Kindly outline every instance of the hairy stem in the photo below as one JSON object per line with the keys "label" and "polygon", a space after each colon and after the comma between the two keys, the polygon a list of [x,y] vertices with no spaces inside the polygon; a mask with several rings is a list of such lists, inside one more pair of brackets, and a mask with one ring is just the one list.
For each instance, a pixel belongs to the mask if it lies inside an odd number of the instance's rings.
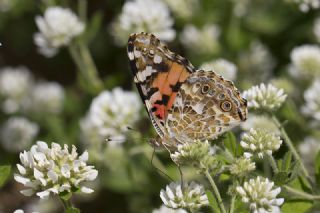
{"label": "hairy stem", "polygon": [[273,156],[271,155],[267,155],[268,160],[274,172],[275,173],[279,172],[276,162]]}
{"label": "hairy stem", "polygon": [[300,198],[306,199],[309,200],[320,200],[320,196],[318,195],[314,195],[301,191],[285,185],[286,186],[283,186],[287,191],[288,192],[291,194],[298,196]]}
{"label": "hairy stem", "polygon": [[216,198],[220,209],[221,213],[227,213],[224,205],[219,191],[215,183],[208,170],[206,170],[204,174],[205,174],[206,177],[209,181],[212,187]]}
{"label": "hairy stem", "polygon": [[233,213],[234,211],[236,196],[237,195],[233,195],[231,199],[230,209],[229,213]]}
{"label": "hairy stem", "polygon": [[310,176],[301,159],[292,142],[285,130],[275,115],[272,115],[272,118],[277,127],[280,129],[281,134],[284,139],[284,141],[288,147],[289,149],[292,153],[295,159],[299,164],[301,168],[302,172],[305,177],[309,179]]}

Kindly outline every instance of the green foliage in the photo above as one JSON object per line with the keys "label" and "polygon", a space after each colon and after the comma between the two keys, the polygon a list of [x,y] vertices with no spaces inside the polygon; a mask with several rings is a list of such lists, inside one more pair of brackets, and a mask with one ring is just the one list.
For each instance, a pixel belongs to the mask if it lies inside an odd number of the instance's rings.
{"label": "green foliage", "polygon": [[4,185],[8,180],[11,174],[11,166],[9,165],[5,165],[7,166],[0,166],[0,188],[4,186]]}
{"label": "green foliage", "polygon": [[80,213],[80,210],[77,208],[69,207],[71,208],[66,209],[65,213]]}
{"label": "green foliage", "polygon": [[307,212],[312,206],[312,202],[304,201],[286,201],[281,208],[281,212],[286,213],[292,213],[293,209],[294,211],[295,212],[302,212],[300,213]]}

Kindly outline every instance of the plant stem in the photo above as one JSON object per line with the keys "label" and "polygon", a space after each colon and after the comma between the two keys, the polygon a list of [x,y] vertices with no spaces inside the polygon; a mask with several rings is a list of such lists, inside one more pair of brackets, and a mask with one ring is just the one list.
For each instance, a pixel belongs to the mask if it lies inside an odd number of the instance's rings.
{"label": "plant stem", "polygon": [[285,142],[289,149],[292,153],[294,157],[299,164],[302,170],[303,175],[307,178],[309,179],[309,174],[307,170],[302,162],[302,161],[292,142],[285,130],[275,115],[272,115],[272,118],[277,127],[280,129],[281,134],[283,137]]}
{"label": "plant stem", "polygon": [[216,198],[220,209],[221,213],[227,213],[225,208],[219,191],[215,183],[208,170],[206,170],[205,173],[206,178],[208,179],[212,187]]}
{"label": "plant stem", "polygon": [[60,199],[63,205],[65,210],[66,210],[70,208],[72,208],[72,204],[70,200],[69,198],[69,200],[65,200],[61,198]]}
{"label": "plant stem", "polygon": [[236,198],[236,195],[233,195],[231,199],[230,209],[229,213],[233,213],[234,211],[235,202]]}
{"label": "plant stem", "polygon": [[82,57],[83,62],[85,66],[85,69],[88,79],[94,87],[96,89],[100,92],[103,88],[103,83],[100,78],[99,78],[97,69],[87,45],[86,45],[82,42],[79,43],[80,54]]}
{"label": "plant stem", "polygon": [[273,156],[271,155],[267,155],[269,162],[274,172],[274,173],[278,173],[278,171],[279,171],[275,160]]}
{"label": "plant stem", "polygon": [[289,193],[299,196],[301,198],[309,200],[320,200],[320,196],[318,195],[314,195],[301,191],[300,191],[289,186],[285,186],[287,185],[283,186]]}

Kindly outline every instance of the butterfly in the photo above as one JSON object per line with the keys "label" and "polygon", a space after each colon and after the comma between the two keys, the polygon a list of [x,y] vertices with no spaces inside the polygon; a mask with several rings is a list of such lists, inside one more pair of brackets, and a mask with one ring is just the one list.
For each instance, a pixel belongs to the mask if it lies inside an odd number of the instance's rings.
{"label": "butterfly", "polygon": [[203,140],[216,138],[223,133],[238,125],[247,118],[247,101],[239,95],[240,93],[233,83],[212,71],[196,70],[192,64],[185,58],[169,50],[155,35],[147,33],[140,33],[136,34],[131,34],[128,41],[127,52],[136,85],[152,123],[159,137],[156,141],[157,145],[164,146],[170,150],[175,149],[178,144],[188,143],[192,142],[196,139]]}

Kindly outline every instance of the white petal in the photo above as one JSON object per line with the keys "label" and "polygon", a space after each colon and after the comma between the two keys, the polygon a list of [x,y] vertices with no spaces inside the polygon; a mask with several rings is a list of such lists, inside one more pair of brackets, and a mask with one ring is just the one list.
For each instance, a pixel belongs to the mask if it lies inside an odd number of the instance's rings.
{"label": "white petal", "polygon": [[26,196],[32,196],[34,194],[34,190],[32,189],[27,189],[19,191],[22,192],[20,193]]}
{"label": "white petal", "polygon": [[49,197],[50,193],[50,192],[46,190],[47,191],[44,191],[36,193],[36,195],[37,195],[42,199],[47,199]]}
{"label": "white petal", "polygon": [[20,173],[20,174],[25,175],[26,174],[26,170],[22,165],[18,164],[16,165]]}
{"label": "white petal", "polygon": [[81,187],[81,192],[86,193],[91,193],[95,191],[90,188],[86,187]]}

